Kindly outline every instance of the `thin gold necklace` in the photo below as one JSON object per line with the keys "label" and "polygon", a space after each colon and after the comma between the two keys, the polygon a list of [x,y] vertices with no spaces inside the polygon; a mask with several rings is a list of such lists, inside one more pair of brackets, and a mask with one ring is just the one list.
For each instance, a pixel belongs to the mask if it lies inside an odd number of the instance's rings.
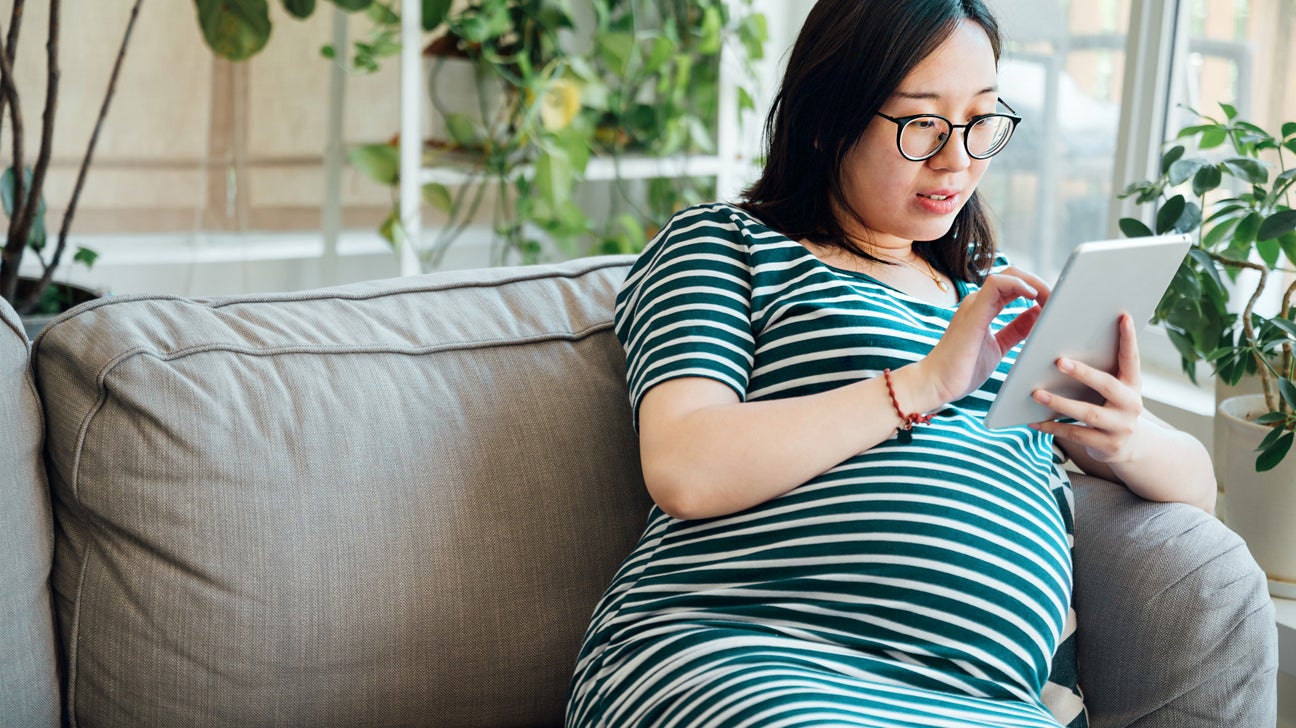
{"label": "thin gold necklace", "polygon": [[921,258],[928,269],[925,271],[909,261],[901,258],[881,253],[874,252],[871,254],[891,260],[906,266],[930,278],[935,285],[943,292],[948,292],[949,288],[938,276],[929,262],[925,258]]}

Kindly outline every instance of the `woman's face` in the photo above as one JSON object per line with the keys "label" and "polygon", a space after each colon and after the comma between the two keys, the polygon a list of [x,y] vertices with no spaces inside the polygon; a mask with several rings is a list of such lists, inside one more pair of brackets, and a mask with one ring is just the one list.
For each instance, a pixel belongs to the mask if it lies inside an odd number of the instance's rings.
{"label": "woman's face", "polygon": [[[919,163],[903,158],[896,145],[897,124],[876,115],[842,162],[843,187],[848,201],[866,226],[863,231],[849,213],[840,215],[843,228],[853,237],[880,248],[906,248],[912,242],[938,239],[950,229],[955,217],[972,194],[989,163],[967,156],[962,129],[955,129],[940,153]],[[911,71],[881,108],[881,113],[894,117],[928,114],[942,115],[954,124],[962,124],[974,116],[996,112],[997,73],[992,46],[984,30],[976,22],[962,21],[948,39]]]}

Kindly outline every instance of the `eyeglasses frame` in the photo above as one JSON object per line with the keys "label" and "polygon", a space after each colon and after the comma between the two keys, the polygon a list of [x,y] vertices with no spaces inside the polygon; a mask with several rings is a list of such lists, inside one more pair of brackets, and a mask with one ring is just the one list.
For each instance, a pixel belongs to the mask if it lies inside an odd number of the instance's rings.
{"label": "eyeglasses frame", "polygon": [[[968,146],[968,136],[965,130],[989,117],[1001,116],[1007,118],[1012,122],[1008,136],[1009,140],[1022,119],[1009,104],[1001,98],[997,98],[997,103],[1001,104],[1011,112],[1007,114],[997,112],[974,116],[965,124],[955,124],[941,115],[928,113],[899,117],[893,117],[878,111],[875,115],[897,124],[896,142],[897,148],[905,159],[916,162],[926,161],[940,153],[956,130],[964,129],[963,138],[964,149],[971,158],[980,160],[991,158],[1008,146],[1006,140],[997,150],[985,155],[974,154]],[[901,143],[901,137],[906,126],[912,121],[928,117],[935,118],[945,122],[950,128],[949,134],[935,149],[925,156],[913,157],[905,152]]]}

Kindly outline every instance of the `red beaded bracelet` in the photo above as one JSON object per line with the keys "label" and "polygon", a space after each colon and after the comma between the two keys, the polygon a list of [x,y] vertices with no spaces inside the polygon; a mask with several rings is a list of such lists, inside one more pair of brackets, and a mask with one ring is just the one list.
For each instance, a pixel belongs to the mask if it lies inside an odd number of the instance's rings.
{"label": "red beaded bracelet", "polygon": [[900,408],[894,389],[891,377],[891,370],[888,368],[883,371],[886,385],[895,411],[901,419],[901,423],[897,431],[898,439],[901,443],[908,443],[912,441],[912,428],[916,425],[929,423],[932,418],[931,414],[906,413]]}

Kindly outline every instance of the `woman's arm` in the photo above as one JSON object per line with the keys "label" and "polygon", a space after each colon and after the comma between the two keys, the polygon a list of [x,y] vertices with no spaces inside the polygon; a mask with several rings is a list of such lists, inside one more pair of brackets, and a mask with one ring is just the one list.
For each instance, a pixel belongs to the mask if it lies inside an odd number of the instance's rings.
{"label": "woman's arm", "polygon": [[[683,377],[657,384],[644,395],[639,408],[640,449],[645,481],[651,496],[662,509],[676,518],[693,519],[726,515],[754,506],[784,493],[894,435],[901,422],[882,376],[811,395],[759,402],[740,402],[737,394],[725,384],[707,378]],[[931,412],[979,387],[1013,346],[1021,341],[1037,319],[1039,306],[1032,307],[995,335],[988,327],[1004,306],[1019,297],[1045,299],[1048,287],[1036,278],[1012,269],[990,278],[961,304],[946,333],[926,358],[890,373],[897,403],[907,413]]]}
{"label": "woman's arm", "polygon": [[1059,445],[1086,473],[1124,484],[1133,492],[1148,500],[1187,503],[1213,513],[1216,499],[1216,485],[1211,460],[1203,445],[1190,435],[1173,428],[1144,410],[1140,393],[1141,376],[1139,358],[1132,319],[1126,314],[1119,322],[1120,337],[1117,372],[1114,376],[1068,359],[1058,361],[1059,370],[1101,394],[1107,401],[1101,406],[1055,396],[1042,390],[1035,393],[1036,400],[1077,421],[1075,425],[1056,422],[1036,423],[1033,427],[1054,435]]}

